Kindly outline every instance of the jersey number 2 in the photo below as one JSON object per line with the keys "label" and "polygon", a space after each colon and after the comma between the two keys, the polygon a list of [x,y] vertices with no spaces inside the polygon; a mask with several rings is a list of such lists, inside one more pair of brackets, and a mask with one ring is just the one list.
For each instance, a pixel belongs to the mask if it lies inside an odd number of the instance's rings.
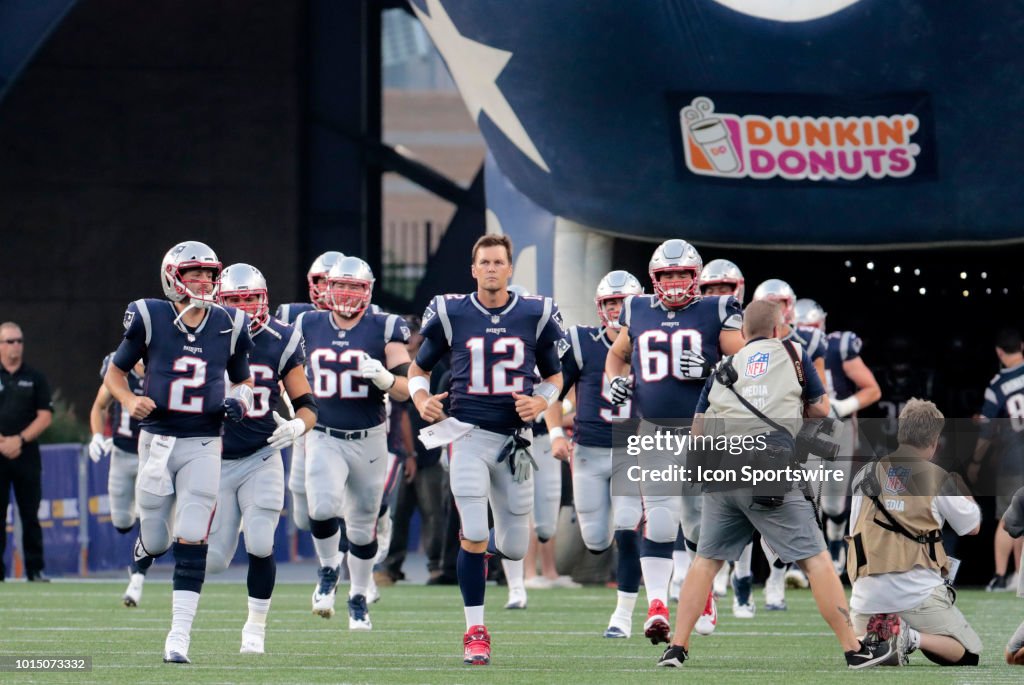
{"label": "jersey number 2", "polygon": [[200,388],[205,384],[207,362],[196,357],[186,356],[175,360],[172,367],[175,372],[191,372],[191,376],[176,378],[170,385],[168,408],[173,411],[198,414],[203,412],[203,395],[199,394],[186,399],[187,391]]}

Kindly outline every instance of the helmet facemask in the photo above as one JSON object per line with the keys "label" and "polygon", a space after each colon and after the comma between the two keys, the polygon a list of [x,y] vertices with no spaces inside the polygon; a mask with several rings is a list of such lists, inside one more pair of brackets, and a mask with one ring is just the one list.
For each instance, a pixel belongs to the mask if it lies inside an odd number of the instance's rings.
{"label": "helmet facemask", "polygon": [[326,310],[331,309],[331,304],[328,298],[328,286],[327,271],[320,273],[312,273],[307,276],[309,291],[309,297],[312,304],[319,310]]}
{"label": "helmet facemask", "polygon": [[328,287],[326,296],[332,310],[341,316],[347,318],[353,318],[366,309],[369,305],[372,293],[372,282],[360,279],[346,278],[331,278],[327,280]]}
{"label": "helmet facemask", "polygon": [[[670,308],[680,308],[689,304],[700,295],[697,270],[672,266],[650,272],[652,282],[655,294],[664,305]],[[659,275],[665,273],[680,273],[687,272],[692,278],[688,281],[683,279],[673,280],[660,280]]]}
{"label": "helmet facemask", "polygon": [[[199,262],[185,262],[175,266],[168,266],[175,291],[180,295],[182,300],[187,298],[190,305],[199,309],[206,309],[216,303],[220,285],[220,275],[222,268],[221,263]],[[210,281],[194,278],[185,278],[185,273],[197,269],[212,272],[212,277]]]}
{"label": "helmet facemask", "polygon": [[621,308],[625,300],[625,295],[616,294],[595,298],[599,320],[600,320],[603,327],[614,330],[618,330],[622,327],[619,322],[617,312],[614,316],[610,316],[606,310],[607,304],[617,302]]}
{"label": "helmet facemask", "polygon": [[[266,289],[247,290],[220,292],[218,298],[218,303],[225,306],[230,306],[243,311],[249,315],[251,320],[250,327],[250,332],[254,333],[261,327],[265,325],[269,318],[269,298]],[[226,301],[231,297],[246,298],[254,295],[256,300],[233,303]]]}

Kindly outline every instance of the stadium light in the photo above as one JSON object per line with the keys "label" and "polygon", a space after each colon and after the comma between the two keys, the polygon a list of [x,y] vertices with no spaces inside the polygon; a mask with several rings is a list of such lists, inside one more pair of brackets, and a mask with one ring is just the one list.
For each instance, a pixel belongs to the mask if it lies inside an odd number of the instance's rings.
{"label": "stadium light", "polygon": [[901,273],[901,267],[898,265],[894,267],[894,273],[898,274]]}
{"label": "stadium light", "polygon": [[856,283],[857,281],[857,280],[856,276],[851,276],[850,279],[850,283]]}
{"label": "stadium light", "polygon": [[919,294],[924,295],[926,294],[926,289],[925,287],[921,287],[920,289],[919,287]]}
{"label": "stadium light", "polygon": [[900,286],[897,284],[898,285],[893,285],[893,292],[897,292],[897,294],[900,290]]}
{"label": "stadium light", "polygon": [[875,265],[874,266],[874,262],[870,261],[868,263],[867,261],[866,268],[869,270],[873,270]]}
{"label": "stadium light", "polygon": [[960,277],[962,280],[966,280],[967,278],[967,274],[966,272],[962,272],[960,273]]}

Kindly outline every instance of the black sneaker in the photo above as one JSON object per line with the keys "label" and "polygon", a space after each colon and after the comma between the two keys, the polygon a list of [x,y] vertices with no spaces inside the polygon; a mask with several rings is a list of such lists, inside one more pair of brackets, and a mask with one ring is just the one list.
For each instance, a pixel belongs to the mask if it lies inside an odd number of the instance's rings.
{"label": "black sneaker", "polygon": [[52,581],[42,570],[37,572],[29,573],[27,575],[27,582],[43,582],[47,583]]}
{"label": "black sneaker", "polygon": [[670,644],[659,659],[657,663],[657,667],[664,667],[677,668],[681,667],[688,657],[688,653],[684,647]]}
{"label": "black sneaker", "polygon": [[1008,578],[1006,574],[1001,575],[995,574],[986,587],[986,592],[999,592],[1011,590],[1008,583]]}
{"label": "black sneaker", "polygon": [[844,652],[849,669],[857,670],[881,665],[893,659],[895,653],[890,642],[884,641],[880,642],[861,642],[860,650]]}

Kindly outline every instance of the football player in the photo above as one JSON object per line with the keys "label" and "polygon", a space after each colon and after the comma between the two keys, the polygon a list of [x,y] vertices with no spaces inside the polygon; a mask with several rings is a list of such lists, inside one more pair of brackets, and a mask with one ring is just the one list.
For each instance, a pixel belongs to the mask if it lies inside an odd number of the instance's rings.
{"label": "football player", "polygon": [[1022,538],[1012,539],[1005,528],[1003,517],[1010,506],[1013,494],[1024,482],[1020,469],[1024,459],[1020,433],[1024,416],[1024,355],[1024,344],[1018,330],[1004,329],[997,334],[995,350],[1001,369],[990,381],[984,393],[984,401],[981,413],[981,429],[967,474],[971,483],[977,483],[982,462],[993,443],[997,444],[998,482],[995,513],[1000,520],[995,532],[994,545],[995,574],[985,589],[990,592],[1013,590],[1008,570],[1010,556],[1014,557],[1017,569],[1021,574]]}
{"label": "football player", "polygon": [[[605,373],[605,357],[620,333],[619,317],[625,297],[643,294],[643,286],[631,273],[619,270],[607,273],[597,285],[595,301],[601,326],[571,326],[568,332],[570,347],[562,356],[563,387],[561,399],[575,390],[575,410],[572,447],[561,429],[562,402],[554,403],[548,417],[553,455],[560,460],[571,460],[574,504],[584,544],[594,553],[604,552],[615,542],[618,548],[617,571],[617,604],[604,633],[605,638],[630,638],[632,628],[632,616],[637,597],[641,573],[638,528],[644,511],[638,494],[612,494],[613,469],[627,467],[612,460],[613,424],[626,422],[633,417],[632,401],[627,399],[620,407],[610,401],[610,379]],[[618,473],[615,481],[621,485],[628,481]]]}
{"label": "football player", "polygon": [[[620,406],[632,395],[639,416],[654,423],[661,419],[692,419],[705,380],[722,355],[735,353],[743,346],[741,308],[734,296],[702,297],[698,283],[703,261],[695,248],[684,240],[674,239],[663,242],[654,252],[648,267],[655,294],[630,296],[624,301],[619,321],[622,329],[607,354],[605,370],[609,377],[613,402]],[[641,558],[649,607],[644,634],[655,644],[667,642],[671,627],[666,604],[673,567],[673,548],[681,522],[686,539],[695,545],[699,539],[701,497],[698,483],[682,488],[687,496],[657,494],[641,482],[646,520]],[[704,635],[713,631],[717,621],[717,608],[711,592],[697,629]],[[659,455],[642,454],[639,458],[643,469],[672,466]]]}
{"label": "football player", "polygon": [[[846,485],[852,474],[852,460],[857,448],[857,411],[878,401],[881,396],[879,385],[871,371],[860,357],[862,341],[853,331],[835,331],[827,334],[827,346],[825,358],[827,388],[833,412],[844,424],[840,437],[840,458],[848,461],[832,466],[842,466],[847,476],[842,480],[825,480],[821,487],[821,514],[825,518],[826,538],[838,575],[842,576],[846,569],[846,548],[844,538],[846,532],[848,495]],[[812,299],[800,298],[795,303],[795,317],[798,329],[811,328],[826,334],[826,311]]]}
{"label": "football player", "polygon": [[[215,305],[222,265],[213,250],[201,242],[187,241],[174,246],[161,261],[160,281],[167,300],[141,299],[130,303],[124,317],[125,334],[103,381],[114,398],[142,423],[139,441],[140,467],[135,491],[141,517],[136,556],[161,554],[173,545],[174,564],[172,626],[164,644],[164,662],[187,663],[190,633],[206,571],[208,529],[215,503],[220,477],[221,434],[225,416],[239,422],[253,406],[253,385],[247,357],[252,345],[245,312]],[[131,369],[145,357],[145,395],[134,395],[127,381]],[[225,373],[233,386],[226,390]]]}
{"label": "football player", "polygon": [[[327,292],[327,275],[331,266],[345,256],[339,251],[327,251],[317,257],[307,271],[307,282],[310,301],[305,303],[279,304],[274,317],[287,324],[294,324],[298,316],[304,312],[318,310],[322,311],[331,309],[326,298]],[[291,509],[294,522],[299,530],[309,530],[308,506],[305,488],[305,440],[298,440],[292,447],[288,483],[288,488],[291,495]]]}
{"label": "football player", "polygon": [[[464,638],[464,664],[483,665],[490,663],[491,643],[484,621],[484,601],[489,530],[488,503],[494,515],[493,551],[513,560],[524,558],[530,539],[530,519],[535,492],[529,476],[536,466],[530,452],[532,422],[555,402],[561,387],[560,350],[566,347],[560,313],[550,297],[520,297],[506,288],[512,275],[512,245],[507,236],[484,235],[473,246],[471,271],[478,289],[469,295],[437,295],[424,312],[422,334],[425,339],[410,370],[412,398],[423,420],[433,423],[443,418],[443,401],[449,393],[429,394],[429,373],[444,355],[451,352],[451,417],[443,426],[459,436],[450,443],[450,483],[460,516],[462,540],[457,564],[467,629]],[[535,366],[543,382],[534,383]],[[424,430],[442,431],[442,425]]]}
{"label": "football player", "polygon": [[[305,355],[300,330],[269,317],[269,301],[266,280],[258,269],[247,264],[239,263],[224,268],[217,302],[246,312],[250,318],[250,333],[254,345],[249,357],[254,383],[254,404],[242,422],[225,424],[220,483],[216,508],[210,531],[208,570],[217,574],[228,567],[237,547],[239,530],[244,531],[248,565],[248,617],[242,631],[241,653],[264,654],[266,620],[276,577],[276,564],[273,556],[274,536],[284,503],[284,468],[280,450],[290,445],[311,429],[316,421],[317,406],[304,372]],[[285,420],[274,409],[280,399],[282,384],[295,413],[295,419]]]}
{"label": "football player", "polygon": [[[135,490],[139,462],[138,451],[139,421],[131,417],[129,411],[115,400],[102,382],[114,353],[110,353],[103,360],[101,367],[101,383],[90,412],[90,425],[93,435],[88,449],[91,460],[97,462],[104,456],[109,455],[108,488],[111,522],[119,533],[126,534],[132,531],[137,517]],[[153,560],[149,555],[137,560],[133,554],[129,565],[130,571],[129,584],[123,596],[123,602],[126,607],[137,607],[141,599],[145,576]],[[139,396],[143,395],[144,364],[140,359],[128,376],[128,385],[133,394]],[[105,438],[104,427],[108,411],[112,421],[112,438]]]}
{"label": "football player", "polygon": [[410,361],[405,344],[411,333],[400,316],[372,312],[370,304],[375,277],[364,260],[350,256],[337,261],[329,270],[327,298],[332,310],[307,312],[299,316],[296,325],[301,329],[308,352],[307,375],[319,404],[318,423],[306,439],[306,486],[311,530],[320,564],[319,581],[312,595],[313,613],[329,619],[334,613],[335,596],[341,564],[339,518],[345,519],[349,544],[347,564],[351,580],[348,602],[349,630],[372,630],[366,599],[372,582],[372,569],[378,550],[376,527],[388,470],[385,394],[397,401],[408,399],[407,371]]}
{"label": "football player", "polygon": [[[711,261],[704,265],[699,278],[701,291],[704,296],[733,296],[742,307],[745,300],[745,281],[742,273],[738,266],[730,260],[720,258]],[[753,618],[756,611],[752,593],[753,579],[751,566],[753,544],[751,541],[744,549],[739,558],[735,562],[731,575],[731,582],[734,592],[732,607],[733,614],[736,618],[749,619]],[[674,599],[678,597],[680,587],[689,565],[689,551],[677,541],[676,548],[673,554],[675,567],[669,595]],[[729,565],[723,564],[722,569],[715,578],[714,591],[716,597],[725,597],[730,576]]]}
{"label": "football player", "polygon": [[[827,348],[827,342],[822,331],[813,328],[803,329],[796,328],[795,313],[796,296],[791,286],[781,279],[768,279],[757,286],[752,300],[766,300],[778,303],[782,309],[786,329],[780,337],[784,340],[792,340],[800,344],[807,353],[813,364],[823,385],[827,388],[827,379],[825,369],[825,356]],[[770,611],[786,610],[785,589],[787,584],[799,588],[808,588],[807,578],[799,568],[794,568],[787,570],[787,566],[776,560],[771,566],[771,571],[765,585],[765,599],[766,609]]]}

